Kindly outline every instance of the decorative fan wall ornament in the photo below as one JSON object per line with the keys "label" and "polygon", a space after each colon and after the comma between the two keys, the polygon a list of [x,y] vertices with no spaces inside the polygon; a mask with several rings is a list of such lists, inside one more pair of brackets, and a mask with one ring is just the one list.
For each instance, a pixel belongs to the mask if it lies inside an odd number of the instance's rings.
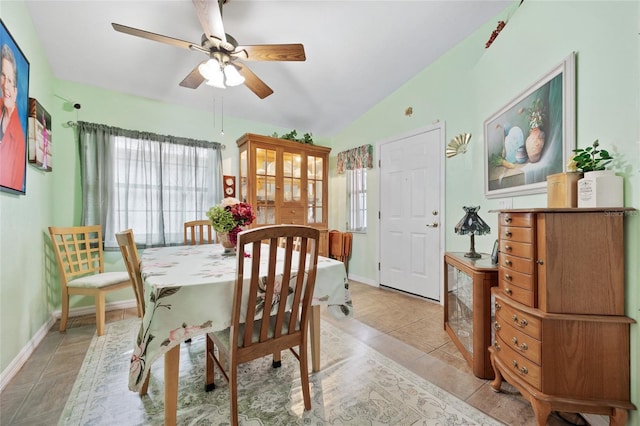
{"label": "decorative fan wall ornament", "polygon": [[462,154],[466,153],[467,147],[472,135],[469,133],[462,133],[453,138],[447,145],[446,154],[447,158],[450,158],[458,154]]}

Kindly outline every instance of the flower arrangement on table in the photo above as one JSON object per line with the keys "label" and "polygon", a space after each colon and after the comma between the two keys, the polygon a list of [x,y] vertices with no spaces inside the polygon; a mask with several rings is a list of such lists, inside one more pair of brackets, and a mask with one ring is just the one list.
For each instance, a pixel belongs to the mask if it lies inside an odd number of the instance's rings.
{"label": "flower arrangement on table", "polygon": [[235,246],[237,243],[237,234],[243,230],[242,227],[249,225],[254,221],[256,217],[251,205],[240,201],[236,198],[228,197],[223,199],[220,204],[210,208],[206,214],[210,220],[215,231],[220,234],[227,234],[231,243]]}

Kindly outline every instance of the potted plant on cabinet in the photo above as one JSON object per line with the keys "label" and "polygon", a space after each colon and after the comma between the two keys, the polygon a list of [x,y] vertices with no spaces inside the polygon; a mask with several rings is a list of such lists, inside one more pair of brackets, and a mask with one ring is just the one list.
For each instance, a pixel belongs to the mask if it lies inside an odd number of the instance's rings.
{"label": "potted plant on cabinet", "polygon": [[608,151],[603,149],[598,149],[599,145],[599,141],[597,140],[593,142],[592,146],[582,149],[574,149],[573,152],[577,153],[573,156],[568,168],[574,168],[574,171],[579,171],[584,173],[594,171],[599,171],[606,170],[606,166],[613,160]]}
{"label": "potted plant on cabinet", "polygon": [[584,173],[584,177],[578,181],[578,207],[624,207],[623,186],[623,178],[616,175],[615,171],[605,168],[613,161],[613,157],[609,154],[608,150],[603,149],[599,149],[599,141],[595,140],[592,145],[586,148],[572,150],[576,153],[568,167],[572,167],[577,171]]}

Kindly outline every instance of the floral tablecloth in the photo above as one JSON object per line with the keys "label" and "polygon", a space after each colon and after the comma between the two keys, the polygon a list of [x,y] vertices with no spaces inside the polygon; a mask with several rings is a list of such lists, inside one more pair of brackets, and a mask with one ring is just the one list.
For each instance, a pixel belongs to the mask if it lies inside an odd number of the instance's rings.
{"label": "floral tablecloth", "polygon": [[[151,365],[173,347],[194,336],[226,328],[230,325],[233,292],[236,274],[236,256],[223,256],[223,247],[218,244],[208,245],[180,246],[146,249],[141,256],[141,271],[145,286],[146,311],[136,340],[130,366],[129,387],[131,391],[139,391]],[[322,304],[329,305],[329,309],[336,317],[347,317],[352,315],[353,311],[344,264],[336,260],[319,256],[313,301],[314,305]]]}

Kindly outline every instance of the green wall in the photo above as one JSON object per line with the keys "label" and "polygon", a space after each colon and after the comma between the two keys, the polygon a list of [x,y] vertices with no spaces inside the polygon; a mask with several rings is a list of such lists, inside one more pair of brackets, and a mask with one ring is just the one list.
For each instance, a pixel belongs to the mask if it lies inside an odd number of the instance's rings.
{"label": "green wall", "polygon": [[[79,225],[81,214],[80,174],[74,128],[67,125],[68,121],[89,121],[125,128],[221,142],[228,147],[223,152],[223,167],[226,174],[237,174],[238,152],[235,140],[247,132],[270,135],[274,132],[281,134],[291,130],[267,124],[252,122],[232,117],[224,117],[224,136],[220,135],[219,118],[215,129],[213,125],[213,112],[166,104],[152,100],[59,80],[53,76],[24,1],[0,1],[1,18],[30,62],[30,96],[36,98],[52,116],[53,171],[49,174],[27,165],[26,195],[21,196],[0,192],[0,199],[0,369],[3,379],[11,363],[36,340],[54,312],[60,312],[60,291],[55,260],[52,255],[49,241],[48,226]],[[119,252],[106,252],[105,257],[105,270],[125,270]],[[132,301],[132,293],[127,290],[107,294],[107,303]],[[70,305],[71,310],[93,306],[93,298],[73,296]],[[62,98],[71,99],[82,104],[81,110],[69,109]],[[316,143],[322,144],[322,138],[315,138]]]}
{"label": "green wall", "polygon": [[[26,196],[0,192],[0,361],[2,372],[50,318],[53,306],[51,300],[59,296],[48,287],[50,265],[45,256],[44,244],[46,227],[53,219],[51,208],[54,202],[52,175],[27,165],[26,184]],[[32,23],[23,2],[4,2],[0,4],[2,20],[30,63],[30,96],[38,99],[45,109],[52,111],[53,76],[41,46],[35,35]]]}
{"label": "green wall", "polygon": [[[498,208],[498,200],[483,197],[483,121],[573,52],[577,52],[577,145],[584,148],[597,138],[624,162],[626,207],[640,208],[640,173],[637,163],[640,158],[640,51],[639,34],[640,11],[637,1],[525,1],[519,9],[515,3],[330,140],[317,138],[316,143],[332,145],[330,189],[330,228],[344,229],[345,213],[336,206],[344,205],[344,178],[335,176],[335,153],[366,143],[376,144],[400,134],[432,124],[436,119],[446,123],[446,142],[461,132],[473,133],[468,153],[446,160],[445,207],[446,250],[459,251],[468,249],[468,239],[454,234],[453,225],[460,219],[463,205],[481,204],[481,216],[496,230],[497,216],[487,211]],[[212,112],[176,106],[56,79],[52,74],[23,1],[1,1],[1,17],[31,63],[30,96],[37,98],[53,117],[53,172],[47,174],[28,165],[26,196],[0,193],[0,369],[5,374],[7,369],[60,307],[59,288],[48,242],[47,226],[79,224],[80,214],[79,168],[73,128],[65,122],[78,120],[216,141],[227,144],[223,155],[224,173],[237,174],[237,151],[235,140],[245,132],[268,134],[290,130],[225,116],[225,136],[212,126]],[[372,283],[378,283],[377,269],[371,259],[378,259],[378,168],[369,172],[369,232],[355,235],[349,273]],[[640,306],[640,215],[634,213],[626,219],[626,314],[638,321]],[[638,325],[632,326],[632,401],[640,407],[640,334]],[[511,198],[515,207],[546,207],[546,194]],[[509,21],[489,50],[483,47],[500,18]],[[490,251],[496,233],[476,238],[477,249]],[[118,253],[112,252],[107,255],[107,269],[123,269]],[[56,95],[82,103],[82,110],[65,111],[64,104]],[[109,296],[108,303],[131,299],[131,295],[124,291]],[[93,305],[87,298],[72,298],[71,308]],[[637,412],[632,412],[629,425],[639,421]],[[408,118],[403,112],[411,105],[414,114]]]}
{"label": "green wall", "polygon": [[[445,121],[446,141],[465,131],[473,135],[467,153],[445,160],[445,251],[467,251],[469,240],[454,233],[453,228],[462,215],[462,205],[481,205],[480,215],[495,230],[489,235],[476,238],[476,249],[489,253],[496,238],[497,214],[487,212],[499,208],[499,200],[484,198],[483,122],[564,60],[572,51],[576,51],[576,138],[578,147],[586,147],[597,139],[618,157],[617,171],[625,175],[625,207],[640,208],[640,40],[640,10],[638,1],[545,1],[527,0],[518,8],[519,0],[499,15],[358,119],[331,141],[334,153],[368,143],[375,145],[412,130],[425,127],[437,120]],[[379,258],[378,209],[378,167],[368,172],[369,228],[367,234],[354,234],[352,255],[349,265],[349,274],[371,283],[379,284],[377,263],[370,260]],[[626,217],[625,240],[626,314],[638,321],[640,316],[640,214],[634,212]],[[640,407],[640,328],[636,323],[631,330],[631,390],[633,403]],[[510,198],[514,208],[546,207],[546,193]],[[333,177],[330,188],[330,205],[335,206],[345,202],[345,177]],[[499,20],[507,20],[507,25],[488,50],[484,46]],[[329,221],[337,229],[344,229],[345,212],[333,209]],[[638,413],[634,410],[628,424],[640,424]],[[411,105],[414,113],[408,118],[403,112]],[[332,164],[332,175],[335,176],[335,158]]]}

